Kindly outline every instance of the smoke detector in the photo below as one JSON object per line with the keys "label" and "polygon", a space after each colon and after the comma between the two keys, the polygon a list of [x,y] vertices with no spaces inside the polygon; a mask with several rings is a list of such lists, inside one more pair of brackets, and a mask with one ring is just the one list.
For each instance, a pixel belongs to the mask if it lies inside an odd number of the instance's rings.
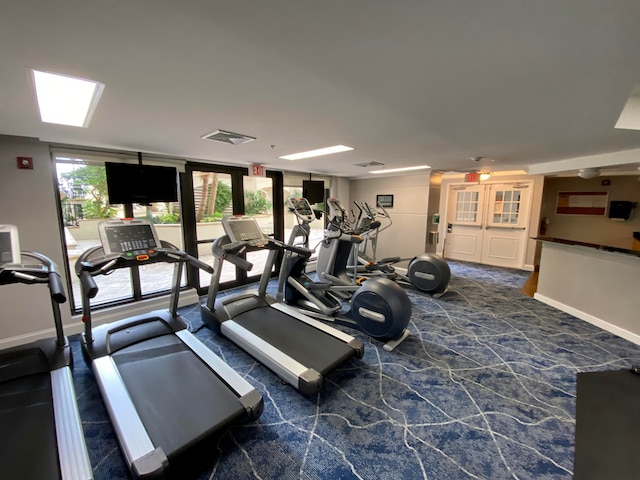
{"label": "smoke detector", "polygon": [[201,137],[203,139],[225,143],[233,145],[237,145],[250,142],[257,138],[246,135],[227,131],[223,130],[217,130]]}

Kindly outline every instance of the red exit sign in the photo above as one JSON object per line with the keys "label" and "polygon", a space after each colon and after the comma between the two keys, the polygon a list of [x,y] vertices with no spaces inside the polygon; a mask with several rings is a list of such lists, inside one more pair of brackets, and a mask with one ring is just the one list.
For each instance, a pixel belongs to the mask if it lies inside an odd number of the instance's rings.
{"label": "red exit sign", "polygon": [[252,164],[251,169],[251,176],[266,177],[266,174],[264,166],[259,164]]}
{"label": "red exit sign", "polygon": [[465,174],[465,182],[479,182],[480,174],[477,172],[472,172],[474,173],[469,173]]}

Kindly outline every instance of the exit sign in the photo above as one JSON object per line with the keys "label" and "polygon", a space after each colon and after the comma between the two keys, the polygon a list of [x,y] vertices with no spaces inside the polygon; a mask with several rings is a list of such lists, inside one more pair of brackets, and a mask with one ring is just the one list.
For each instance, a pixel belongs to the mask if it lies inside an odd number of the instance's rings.
{"label": "exit sign", "polygon": [[266,177],[266,174],[264,166],[260,164],[252,164],[250,171],[250,176],[265,177]]}
{"label": "exit sign", "polygon": [[479,182],[479,180],[480,174],[477,172],[472,172],[474,173],[469,173],[465,174],[465,182]]}

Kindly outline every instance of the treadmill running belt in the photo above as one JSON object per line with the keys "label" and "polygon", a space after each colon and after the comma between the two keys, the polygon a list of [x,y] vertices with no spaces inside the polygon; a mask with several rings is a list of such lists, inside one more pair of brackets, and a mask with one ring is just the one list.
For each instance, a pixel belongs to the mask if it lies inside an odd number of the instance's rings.
{"label": "treadmill running belt", "polygon": [[0,384],[0,424],[3,428],[0,437],[0,479],[18,478],[31,479],[59,479],[60,477],[50,375],[46,372],[13,380]]}
{"label": "treadmill running belt", "polygon": [[355,350],[346,343],[272,307],[266,306],[250,310],[233,318],[233,320],[245,328],[307,367],[312,368],[325,375],[347,359],[355,355]]}
{"label": "treadmill running belt", "polygon": [[155,446],[161,447],[171,463],[172,458],[247,413],[234,393],[195,355],[174,335],[166,335],[145,341],[121,350],[112,356],[114,360],[145,427]]}

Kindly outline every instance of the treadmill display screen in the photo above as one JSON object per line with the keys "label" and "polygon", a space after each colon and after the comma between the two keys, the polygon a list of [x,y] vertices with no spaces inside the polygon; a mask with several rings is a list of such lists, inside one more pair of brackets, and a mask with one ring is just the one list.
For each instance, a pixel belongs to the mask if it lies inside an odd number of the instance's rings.
{"label": "treadmill display screen", "polygon": [[108,250],[113,253],[118,253],[144,251],[157,248],[157,246],[151,226],[147,224],[142,225],[127,225],[107,226],[105,229],[106,238],[108,242]]}
{"label": "treadmill display screen", "polygon": [[240,219],[235,219],[227,223],[228,229],[227,233],[233,242],[240,241],[245,241],[256,240],[265,238],[256,221],[252,218],[244,218]]}
{"label": "treadmill display screen", "polygon": [[10,232],[0,232],[0,265],[14,262],[13,257],[12,251],[11,236]]}

